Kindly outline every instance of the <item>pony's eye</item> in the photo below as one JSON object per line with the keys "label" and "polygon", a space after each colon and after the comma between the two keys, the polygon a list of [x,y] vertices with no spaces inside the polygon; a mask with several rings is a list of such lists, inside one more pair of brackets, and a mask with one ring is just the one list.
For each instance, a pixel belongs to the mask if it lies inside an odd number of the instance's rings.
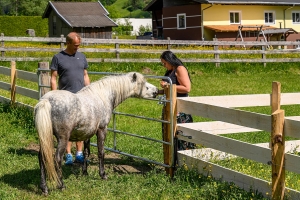
{"label": "pony's eye", "polygon": [[147,91],[149,88],[150,87],[146,87]]}

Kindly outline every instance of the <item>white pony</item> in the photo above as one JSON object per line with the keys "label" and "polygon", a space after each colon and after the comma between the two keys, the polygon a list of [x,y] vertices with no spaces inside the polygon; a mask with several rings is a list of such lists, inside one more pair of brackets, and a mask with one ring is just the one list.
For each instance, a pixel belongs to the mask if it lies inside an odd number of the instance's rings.
{"label": "white pony", "polygon": [[[84,163],[82,169],[83,174],[87,176],[87,158],[90,152],[90,139],[93,135],[97,134],[97,140],[99,164],[99,173],[102,179],[107,179],[104,168],[104,143],[107,131],[107,126],[110,120],[113,110],[121,103],[129,97],[154,98],[157,96],[158,90],[155,86],[147,82],[142,74],[134,72],[123,75],[107,76],[85,87],[75,94],[64,90],[54,90],[47,93],[43,96],[34,108],[35,116],[35,124],[38,134],[40,143],[39,160],[41,175],[41,181],[40,186],[44,195],[48,195],[48,190],[46,178],[60,189],[65,188],[62,178],[62,174],[61,165],[68,141],[84,141]],[[57,149],[54,157],[53,134],[57,140]]]}

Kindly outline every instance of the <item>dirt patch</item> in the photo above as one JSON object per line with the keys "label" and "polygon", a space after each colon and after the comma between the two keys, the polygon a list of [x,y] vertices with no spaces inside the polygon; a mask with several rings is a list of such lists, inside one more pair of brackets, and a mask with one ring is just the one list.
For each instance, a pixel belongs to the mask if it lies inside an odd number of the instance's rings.
{"label": "dirt patch", "polygon": [[[105,160],[104,158],[105,168],[106,168],[110,169],[117,173],[121,174],[134,173],[143,173],[147,172],[151,170],[151,167],[146,163],[137,162],[132,159],[125,159],[120,156],[122,155],[113,152],[109,152],[105,154]],[[91,154],[88,159],[90,163],[88,167],[98,169],[98,155],[94,154]],[[40,147],[39,144],[34,143],[30,143],[25,149],[30,152],[35,154],[39,152]],[[79,167],[77,166],[81,164],[74,163],[74,167]]]}

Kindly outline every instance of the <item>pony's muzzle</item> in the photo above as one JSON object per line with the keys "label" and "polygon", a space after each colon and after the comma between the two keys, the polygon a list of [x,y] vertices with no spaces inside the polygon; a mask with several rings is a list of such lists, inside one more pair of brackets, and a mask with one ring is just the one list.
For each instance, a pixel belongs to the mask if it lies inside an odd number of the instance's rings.
{"label": "pony's muzzle", "polygon": [[158,89],[157,87],[154,93],[153,91],[153,98],[156,98],[158,95]]}

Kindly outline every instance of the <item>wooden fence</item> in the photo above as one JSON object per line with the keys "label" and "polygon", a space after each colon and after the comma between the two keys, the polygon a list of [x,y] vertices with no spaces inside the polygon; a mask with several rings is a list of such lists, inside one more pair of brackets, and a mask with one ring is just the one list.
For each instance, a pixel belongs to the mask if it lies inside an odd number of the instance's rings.
{"label": "wooden fence", "polygon": [[[272,95],[268,94],[242,95],[215,96],[203,97],[189,97],[177,99],[177,111],[180,111],[215,120],[211,122],[201,122],[182,124],[177,124],[175,128],[183,131],[186,135],[179,135],[177,138],[203,145],[207,148],[178,152],[179,165],[187,164],[190,168],[196,167],[200,173],[208,173],[217,178],[221,178],[225,181],[232,182],[244,189],[250,189],[257,190],[269,198],[271,193],[273,199],[280,199],[285,195],[290,199],[300,199],[300,192],[289,188],[285,188],[285,181],[284,176],[285,170],[300,174],[300,160],[299,156],[289,153],[295,150],[299,151],[300,140],[285,142],[285,136],[296,138],[300,138],[300,116],[288,117],[284,117],[284,112],[280,109],[280,105],[288,105],[299,104],[300,93],[280,93],[280,88],[274,89]],[[221,158],[225,156],[238,156],[261,163],[272,165],[272,183],[228,169],[210,162],[210,156],[213,150],[215,157],[217,154]],[[6,75],[11,77],[11,82],[7,83],[0,81],[0,89],[10,91],[12,96],[10,98],[0,97],[0,102],[15,101],[15,94],[20,94],[27,97],[35,99],[39,99],[39,92],[34,90],[21,87],[16,85],[16,79],[22,79],[36,83],[39,81],[37,74],[15,69],[15,61],[11,61],[11,68],[0,66],[0,74]],[[254,132],[256,131],[266,131],[272,133],[270,143],[260,144],[251,144],[219,136],[219,134],[247,132]],[[234,108],[243,107],[252,107],[255,106],[272,106],[272,115],[268,115],[239,110]]]}
{"label": "wooden fence", "polygon": [[[105,48],[80,48],[80,52],[90,52],[111,54],[111,53],[115,54],[115,58],[91,58],[87,57],[88,62],[124,62],[155,63],[160,62],[159,55],[166,50],[170,50],[175,53],[188,54],[190,58],[182,58],[182,62],[214,63],[218,66],[222,63],[264,63],[264,64],[272,62],[300,62],[300,49],[296,49],[296,47],[300,46],[300,41],[272,41],[268,42],[262,41],[217,41],[217,38],[213,41],[171,40],[135,40],[113,39],[101,39],[83,38],[82,42],[86,47],[90,44],[106,44],[111,45],[111,47]],[[1,41],[0,50],[1,54],[0,61],[50,61],[52,57],[9,57],[5,56],[5,52],[58,52],[64,48],[65,39],[62,35],[60,38],[40,37],[7,37],[1,34],[0,41]],[[5,41],[22,42],[32,42],[55,43],[61,44],[59,48],[37,48],[23,47],[19,48],[13,47],[5,47]],[[142,58],[128,58],[121,56],[124,54],[125,57],[128,53],[133,54],[157,54],[156,59]],[[180,48],[186,46],[195,46],[211,47],[204,50],[189,50],[182,48]],[[157,46],[162,47],[158,49],[148,48],[144,49],[130,48],[135,45],[142,45]],[[239,58],[243,55],[259,55],[259,57],[255,59],[251,58]],[[229,48],[223,48],[224,46],[246,47],[248,48],[240,48],[240,50],[233,50]],[[285,54],[286,58],[275,58],[277,54]],[[231,58],[226,58],[229,54]],[[274,49],[267,48],[269,47],[274,47]],[[253,49],[249,48],[251,47],[256,47]]]}
{"label": "wooden fence", "polygon": [[[16,94],[18,94],[34,99],[38,100],[39,98],[39,93],[38,91],[22,87],[17,85],[17,79],[20,79],[33,82],[38,83],[38,78],[37,74],[34,73],[16,69],[16,65],[15,61],[11,61],[11,65],[10,68],[2,66],[0,66],[0,74],[7,76],[10,76],[10,83],[0,81],[0,89],[11,92],[10,93],[10,98],[0,96],[0,102],[8,102],[15,103],[16,99]],[[32,106],[24,105],[26,106],[32,109]],[[23,103],[17,102],[18,104],[22,104]]]}
{"label": "wooden fence", "polygon": [[[217,96],[197,97],[177,98],[177,110],[194,115],[212,119],[212,122],[202,122],[181,124],[177,124],[177,129],[183,131],[186,136],[178,135],[178,138],[191,142],[202,144],[206,148],[187,151],[182,151],[178,153],[179,161],[180,165],[186,165],[190,168],[195,168],[201,173],[208,174],[216,178],[220,178],[225,181],[232,182],[241,187],[247,190],[257,190],[267,197],[272,197],[272,199],[283,199],[284,194],[287,199],[300,199],[300,192],[289,188],[285,188],[285,170],[300,174],[300,157],[290,153],[295,151],[299,151],[300,140],[290,141],[285,142],[285,136],[289,136],[295,138],[300,138],[300,116],[284,117],[284,111],[280,109],[280,105],[288,105],[299,104],[300,93],[284,93],[280,94],[280,87],[274,87],[274,82],[272,94],[239,95]],[[272,175],[270,172],[270,177],[272,177],[272,182],[265,181],[221,166],[213,163],[211,160],[218,159],[230,158],[235,156],[241,157],[272,166]],[[251,144],[224,137],[218,135],[223,134],[247,132],[257,132],[262,131],[270,132],[271,139],[270,143],[258,144]],[[272,106],[272,114],[268,115],[256,113],[235,109],[241,107],[254,107],[257,106]],[[275,86],[281,85],[275,82]]]}

